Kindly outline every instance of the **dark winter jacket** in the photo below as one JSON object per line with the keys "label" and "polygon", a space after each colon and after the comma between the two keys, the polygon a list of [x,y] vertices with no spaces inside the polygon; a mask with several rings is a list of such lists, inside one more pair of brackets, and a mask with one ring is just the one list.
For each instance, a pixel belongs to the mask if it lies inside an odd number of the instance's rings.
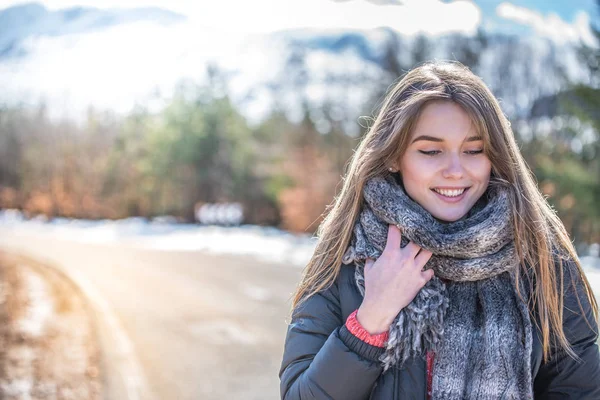
{"label": "dark winter jacket", "polygon": [[[335,283],[328,289],[311,297],[294,310],[288,328],[280,374],[282,400],[424,400],[426,392],[426,361],[421,359],[409,360],[401,369],[391,368],[384,373],[377,359],[384,350],[370,345],[354,337],[344,326],[347,316],[360,306],[362,298],[354,282],[354,265],[344,265]],[[533,322],[532,372],[535,399],[581,399],[600,400],[600,359],[597,341],[598,329],[580,279],[575,278],[578,297],[571,285],[565,284],[565,291],[563,324],[566,336],[581,361],[577,361],[563,353],[555,353],[548,362],[542,362],[541,334]],[[577,296],[582,304],[586,317],[580,310]],[[570,282],[570,275],[565,272],[565,283]]]}

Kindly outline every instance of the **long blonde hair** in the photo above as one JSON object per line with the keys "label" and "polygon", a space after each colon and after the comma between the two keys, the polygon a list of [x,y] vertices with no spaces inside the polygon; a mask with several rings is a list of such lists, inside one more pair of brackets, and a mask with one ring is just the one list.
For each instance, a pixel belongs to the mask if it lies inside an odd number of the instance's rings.
{"label": "long blonde hair", "polygon": [[293,298],[292,310],[309,297],[331,286],[340,272],[343,255],[351,239],[353,227],[363,202],[362,192],[365,182],[373,177],[389,173],[387,169],[402,157],[413,129],[425,104],[431,101],[445,100],[455,102],[467,112],[484,142],[484,151],[492,163],[491,182],[504,184],[510,191],[513,212],[514,236],[518,255],[531,291],[530,308],[537,311],[541,333],[544,359],[548,358],[551,346],[558,346],[574,357],[563,330],[563,258],[573,260],[583,280],[587,297],[592,305],[594,318],[598,319],[598,307],[589,283],[583,272],[574,248],[563,224],[539,190],[533,175],[520,153],[509,122],[495,97],[481,79],[460,63],[435,61],[423,64],[411,70],[389,90],[376,118],[356,150],[345,173],[341,192],[335,197],[318,229],[316,249],[305,269]]}

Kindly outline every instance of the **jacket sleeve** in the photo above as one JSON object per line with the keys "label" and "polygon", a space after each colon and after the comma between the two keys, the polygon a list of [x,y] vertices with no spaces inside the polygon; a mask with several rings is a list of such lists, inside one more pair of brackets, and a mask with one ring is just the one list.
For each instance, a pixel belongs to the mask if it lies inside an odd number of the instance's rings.
{"label": "jacket sleeve", "polygon": [[585,293],[583,282],[575,266],[571,264],[566,264],[564,275],[564,288],[563,328],[566,336],[574,351],[581,360],[576,360],[563,352],[556,352],[550,360],[541,366],[534,382],[534,388],[535,398],[544,400],[565,399],[600,399],[600,356],[597,342],[598,338],[598,327],[597,322],[594,318],[591,305]]}
{"label": "jacket sleeve", "polygon": [[353,336],[346,328],[342,319],[338,287],[334,284],[331,288],[312,296],[294,310],[287,332],[282,363],[279,373],[281,400],[306,400],[311,399],[326,400],[366,400],[382,370],[378,358],[383,353],[383,349],[368,344]]}

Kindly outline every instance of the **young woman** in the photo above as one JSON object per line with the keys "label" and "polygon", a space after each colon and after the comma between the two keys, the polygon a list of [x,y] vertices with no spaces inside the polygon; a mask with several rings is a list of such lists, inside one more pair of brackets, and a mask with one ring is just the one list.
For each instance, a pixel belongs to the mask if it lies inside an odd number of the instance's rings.
{"label": "young woman", "polygon": [[598,348],[598,307],[565,228],[539,191],[515,141],[512,130],[496,99],[479,77],[457,62],[434,62],[413,69],[389,92],[376,120],[354,154],[342,190],[319,229],[319,241],[295,295],[280,373],[282,399],[388,400],[407,399],[600,399],[600,360]]}

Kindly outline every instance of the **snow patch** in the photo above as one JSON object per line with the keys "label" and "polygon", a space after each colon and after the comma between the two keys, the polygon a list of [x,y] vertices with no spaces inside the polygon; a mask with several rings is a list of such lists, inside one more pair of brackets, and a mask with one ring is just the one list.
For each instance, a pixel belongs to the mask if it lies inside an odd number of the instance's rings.
{"label": "snow patch", "polygon": [[20,379],[18,380],[11,380],[7,382],[1,382],[0,385],[4,394],[8,396],[17,396],[21,400],[28,400],[32,399],[31,393],[33,386],[33,381],[28,379]]}
{"label": "snow patch", "polygon": [[27,271],[25,274],[24,284],[28,294],[28,307],[24,317],[18,323],[20,333],[36,338],[43,336],[46,323],[54,311],[54,305],[52,299],[48,294],[46,282],[39,276],[25,267],[21,267],[21,271]]}
{"label": "snow patch", "polygon": [[130,218],[116,221],[108,220],[94,221],[57,218],[49,222],[38,219],[20,220],[14,210],[10,211],[0,211],[0,228],[9,229],[12,234],[28,235],[32,234],[49,236],[55,238],[83,243],[100,244],[114,244],[155,250],[172,251],[203,251],[215,254],[225,254],[253,256],[268,262],[287,264],[303,268],[312,256],[316,243],[316,239],[307,234],[293,234],[276,228],[247,225],[227,227],[204,225],[149,222],[141,218]]}

